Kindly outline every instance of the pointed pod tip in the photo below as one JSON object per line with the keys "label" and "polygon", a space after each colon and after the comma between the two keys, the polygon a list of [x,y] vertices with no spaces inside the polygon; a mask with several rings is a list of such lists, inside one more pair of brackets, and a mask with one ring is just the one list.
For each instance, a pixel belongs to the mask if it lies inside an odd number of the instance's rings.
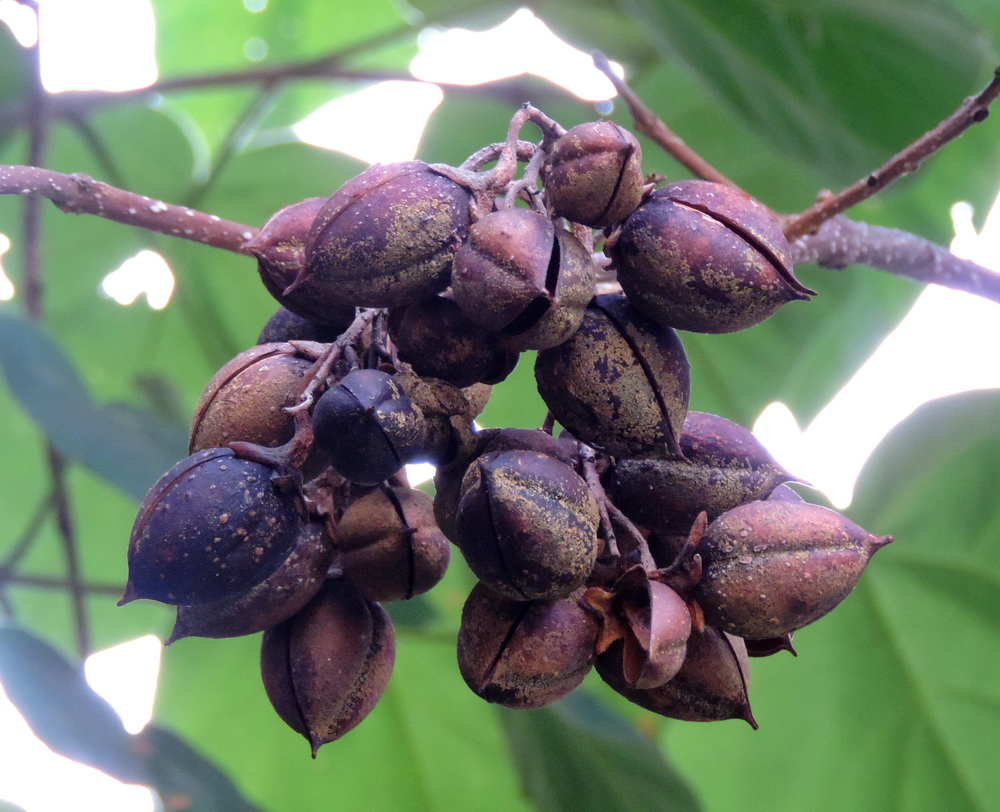
{"label": "pointed pod tip", "polygon": [[868,546],[871,555],[872,554],[894,541],[894,536],[890,535],[886,535],[884,536],[871,536],[868,541]]}
{"label": "pointed pod tip", "polygon": [[752,713],[749,703],[748,703],[743,706],[743,714],[738,718],[741,718],[749,724],[755,731],[759,729],[759,726]]}
{"label": "pointed pod tip", "polygon": [[128,581],[122,598],[118,601],[117,606],[123,606],[141,597],[135,589],[131,581]]}

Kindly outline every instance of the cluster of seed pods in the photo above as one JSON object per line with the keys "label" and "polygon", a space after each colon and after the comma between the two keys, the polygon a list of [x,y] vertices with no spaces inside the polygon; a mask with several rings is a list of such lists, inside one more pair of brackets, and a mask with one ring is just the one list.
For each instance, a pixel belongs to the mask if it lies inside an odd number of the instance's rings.
{"label": "cluster of seed pods", "polygon": [[[768,210],[741,191],[700,180],[654,188],[644,180],[638,141],[611,121],[564,128],[528,106],[516,114],[507,141],[485,149],[458,168],[412,162],[372,166],[328,198],[312,198],[278,211],[248,245],[265,286],[282,306],[253,346],[225,365],[210,381],[197,407],[190,433],[190,452],[149,491],[132,530],[125,602],[144,597],[177,607],[171,639],[262,634],[261,669],[265,690],[279,716],[317,748],[346,734],[370,712],[387,685],[395,654],[393,625],[381,604],[424,594],[443,577],[454,544],[478,580],[463,609],[457,643],[458,667],[469,688],[485,700],[515,708],[539,708],[572,692],[593,668],[618,694],[655,713],[686,720],[743,719],[756,726],[748,701],[748,658],[791,649],[792,633],[826,614],[851,592],[873,553],[892,539],[872,535],[836,512],[807,502],[784,484],[794,480],[747,430],[720,416],[689,412],[690,368],[677,330],[723,333],[751,327],[790,301],[812,295],[793,275],[782,231]],[[550,414],[538,430],[480,429],[474,422],[490,396],[528,350],[536,351],[535,381]],[[408,486],[403,466],[422,460],[437,465],[434,498]],[[542,129],[538,145],[516,140],[527,121]],[[597,294],[597,280],[613,272],[622,291]]]}

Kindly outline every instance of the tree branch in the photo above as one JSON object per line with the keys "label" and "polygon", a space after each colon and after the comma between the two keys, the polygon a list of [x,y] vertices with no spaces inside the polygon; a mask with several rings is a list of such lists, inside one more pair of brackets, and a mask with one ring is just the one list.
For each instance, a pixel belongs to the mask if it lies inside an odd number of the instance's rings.
{"label": "tree branch", "polygon": [[599,51],[593,51],[592,58],[595,66],[606,76],[629,107],[636,129],[650,138],[698,178],[737,187],[734,183],[692,149],[646,106],[622,78],[615,73],[605,55]]}
{"label": "tree branch", "polygon": [[946,248],[904,231],[853,221],[841,215],[822,223],[814,233],[802,236],[791,243],[791,257],[794,264],[813,262],[823,267],[839,270],[851,265],[865,265],[928,284],[936,284],[970,293],[1000,303],[1000,274],[968,260],[957,257]]}
{"label": "tree branch", "polygon": [[31,166],[0,165],[0,194],[13,194],[47,198],[64,212],[91,214],[125,224],[239,253],[243,245],[257,233],[257,229],[184,207],[177,206],[110,186],[79,173],[68,175]]}
{"label": "tree branch", "polygon": [[954,113],[934,128],[917,139],[871,174],[835,195],[826,195],[815,205],[801,213],[786,220],[784,224],[785,235],[791,241],[816,230],[824,222],[877,193],[895,180],[918,169],[921,162],[973,125],[986,119],[989,114],[989,106],[1000,94],[1000,67],[998,67],[991,82],[978,94],[965,100]]}

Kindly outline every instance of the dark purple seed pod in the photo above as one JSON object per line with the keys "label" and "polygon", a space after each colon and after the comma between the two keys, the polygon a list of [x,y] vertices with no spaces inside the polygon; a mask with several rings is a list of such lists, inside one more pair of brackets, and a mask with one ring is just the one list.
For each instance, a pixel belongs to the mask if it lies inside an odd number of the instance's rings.
{"label": "dark purple seed pod", "polygon": [[279,717],[309,741],[314,758],[320,746],[340,738],[359,724],[370,712],[385,690],[394,663],[395,637],[390,619],[380,605],[363,599],[351,585],[342,580],[330,580],[305,608],[288,620],[264,633],[261,651],[261,673],[266,692]]}
{"label": "dark purple seed pod", "polygon": [[214,602],[246,592],[269,577],[291,553],[300,532],[302,507],[300,494],[277,489],[271,482],[272,469],[259,463],[239,458],[230,449],[208,449],[195,453],[171,468],[151,489],[141,505],[132,530],[128,552],[129,578],[122,604],[141,597],[175,605],[190,605]]}
{"label": "dark purple seed pod", "polygon": [[390,310],[388,324],[390,337],[396,345],[400,358],[410,364],[419,375],[444,380],[460,388],[479,382],[494,384],[504,380],[516,366],[519,352],[503,345],[500,336],[490,332],[467,318],[454,300],[437,296]]}
{"label": "dark purple seed pod", "polygon": [[458,641],[458,664],[464,680],[477,695],[489,702],[520,709],[539,708],[568,695],[580,684],[592,668],[600,625],[596,614],[573,596],[561,600],[520,602],[502,597],[479,583],[472,591],[463,609]]}
{"label": "dark purple seed pod", "polygon": [[757,729],[748,698],[749,668],[745,645],[741,639],[707,626],[701,633],[693,629],[688,639],[685,661],[673,679],[658,687],[649,689],[630,688],[624,678],[622,668],[622,643],[616,643],[596,660],[596,670],[604,681],[614,690],[636,705],[663,716],[686,721],[719,721],[729,719],[742,719]]}
{"label": "dark purple seed pod", "polygon": [[452,276],[453,296],[465,315],[485,329],[504,335],[508,345],[518,350],[541,349],[555,346],[566,340],[579,326],[585,307],[593,296],[595,268],[590,254],[571,233],[555,228],[551,220],[539,213],[523,209],[505,209],[488,214],[470,228],[468,241],[456,252]]}
{"label": "dark purple seed pod", "polygon": [[779,224],[768,209],[741,190],[707,181],[694,180],[675,182],[653,192],[623,223],[620,233],[608,248],[623,290],[638,309],[662,325],[698,332],[725,333],[743,329],[763,321],[789,301],[808,298],[815,293],[801,284],[793,274],[788,245]]}
{"label": "dark purple seed pod", "polygon": [[597,505],[585,480],[559,460],[535,452],[509,451],[482,455],[470,466],[463,480],[457,518],[457,542],[470,568],[482,582],[498,593],[515,600],[554,599],[565,597],[581,587],[593,568],[598,552],[597,528],[599,520]]}
{"label": "dark purple seed pod", "polygon": [[592,301],[576,334],[560,346],[539,352],[534,370],[538,391],[555,418],[579,440],[614,455],[630,456],[641,453],[676,454],[680,449],[678,440],[687,410],[690,387],[690,367],[676,332],[651,321],[633,309],[623,295],[600,295]]}
{"label": "dark purple seed pod", "polygon": [[346,305],[366,307],[391,307],[413,302],[441,291],[448,285],[453,254],[466,235],[470,220],[470,192],[421,161],[412,161],[384,165],[376,164],[346,183],[322,205],[306,239],[305,266],[285,295],[311,296],[325,305]]}
{"label": "dark purple seed pod", "polygon": [[745,640],[748,657],[762,657],[771,656],[782,651],[787,651],[797,657],[797,652],[792,644],[793,633],[792,632],[777,637],[757,640]]}
{"label": "dark purple seed pod", "polygon": [[430,589],[438,583],[445,574],[450,559],[450,545],[437,526],[433,514],[433,499],[420,491],[410,488],[390,488],[383,485],[350,504],[337,525],[337,544],[344,575],[366,599],[381,601],[407,600]]}
{"label": "dark purple seed pod", "polygon": [[644,178],[641,166],[641,147],[633,135],[612,121],[582,123],[571,128],[557,140],[542,170],[547,201],[554,215],[595,228],[607,228],[623,220],[639,205],[643,192]]}
{"label": "dark purple seed pod", "polygon": [[186,637],[229,638],[261,632],[286,620],[304,607],[321,588],[333,557],[333,545],[324,526],[313,521],[303,525],[294,549],[285,561],[265,580],[240,595],[212,603],[177,607],[176,622],[166,645]]}
{"label": "dark purple seed pod", "polygon": [[874,536],[837,512],[818,505],[779,501],[760,501],[742,505],[725,513],[710,524],[697,547],[705,568],[694,593],[708,623],[744,638],[758,640],[779,637],[806,626],[829,612],[853,590],[873,554],[893,540],[891,536]]}
{"label": "dark purple seed pod", "polygon": [[620,459],[606,478],[606,486],[614,503],[634,521],[661,534],[686,534],[699,513],[705,510],[710,520],[741,504],[764,499],[781,483],[795,481],[795,477],[782,468],[750,431],[722,417],[699,412],[688,412],[680,442],[683,459],[661,458]]}
{"label": "dark purple seed pod", "polygon": [[320,396],[313,409],[313,429],[317,445],[328,454],[334,469],[346,479],[357,484],[374,485],[385,480],[418,455],[423,446],[425,429],[422,413],[409,399],[394,376],[378,370],[361,369],[352,371]]}

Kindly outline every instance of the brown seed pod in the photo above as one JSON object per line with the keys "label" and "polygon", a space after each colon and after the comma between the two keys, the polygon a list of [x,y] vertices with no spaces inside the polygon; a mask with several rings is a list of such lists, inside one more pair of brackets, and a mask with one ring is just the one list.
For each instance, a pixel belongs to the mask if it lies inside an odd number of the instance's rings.
{"label": "brown seed pod", "polygon": [[269,577],[290,554],[296,542],[301,524],[301,496],[275,488],[271,482],[272,468],[237,457],[230,449],[207,449],[189,456],[170,469],[150,490],[141,505],[132,530],[128,551],[129,581],[120,605],[141,597],[175,605],[191,605],[218,601],[245,592]]}
{"label": "brown seed pod", "polygon": [[623,223],[621,231],[606,251],[612,258],[623,290],[637,308],[658,323],[678,329],[709,333],[724,333],[744,329],[762,321],[789,301],[808,298],[815,293],[801,284],[793,275],[787,242],[778,223],[768,209],[739,189],[706,181],[695,180],[676,182],[653,192]]}
{"label": "brown seed pod", "polygon": [[502,597],[479,583],[473,589],[463,609],[458,641],[458,664],[464,680],[477,695],[489,702],[520,709],[539,708],[568,695],[581,683],[592,667],[599,626],[597,616],[574,596],[560,600],[520,602]]}
{"label": "brown seed pod", "polygon": [[488,330],[504,335],[508,345],[518,350],[541,349],[555,346],[566,340],[579,326],[585,307],[593,296],[595,267],[589,253],[573,235],[554,226],[551,220],[536,212],[523,209],[505,209],[489,214],[471,227],[468,240],[455,255],[452,280],[454,298],[468,318]]}
{"label": "brown seed pod", "polygon": [[285,561],[265,580],[240,595],[212,603],[177,607],[176,622],[165,646],[185,637],[229,638],[261,632],[286,620],[307,604],[322,586],[333,557],[333,545],[323,525],[313,522],[303,524],[294,549]]}
{"label": "brown seed pod", "polygon": [[773,457],[750,431],[722,417],[700,412],[687,412],[680,441],[683,459],[658,458],[620,459],[606,478],[606,486],[614,503],[634,521],[657,531],[658,535],[686,534],[698,513],[705,510],[710,521],[730,509],[744,503],[765,499],[780,483],[796,480]]}
{"label": "brown seed pod", "polygon": [[341,313],[331,313],[331,323],[323,323],[301,316],[284,307],[279,307],[262,329],[256,341],[257,345],[280,342],[296,341],[309,341],[321,343],[330,343],[336,340],[353,322],[356,310],[352,307],[343,307]]}
{"label": "brown seed pod", "polygon": [[385,689],[394,663],[395,635],[390,619],[379,604],[365,600],[346,581],[332,580],[325,583],[323,589],[305,608],[288,620],[264,633],[261,651],[262,678],[267,695],[281,719],[308,740],[314,757],[320,746],[340,738],[359,724],[373,708]]}
{"label": "brown seed pod", "polygon": [[835,511],[805,502],[762,501],[736,507],[712,521],[697,547],[704,564],[703,576],[694,593],[708,623],[748,639],[765,639],[783,636],[820,618],[847,597],[860,578],[873,553],[893,540],[891,536],[875,537]]}
{"label": "brown seed pod", "polygon": [[597,505],[585,481],[568,466],[547,455],[525,451],[507,451],[482,455],[470,466],[463,480],[457,518],[458,545],[469,566],[479,579],[496,592],[514,600],[555,599],[565,597],[581,587],[593,568],[598,552],[597,528],[599,520]]}
{"label": "brown seed pod", "polygon": [[594,298],[577,333],[562,346],[539,352],[534,370],[539,393],[556,419],[579,440],[615,455],[629,456],[641,453],[676,454],[679,450],[678,438],[687,412],[690,383],[689,363],[675,331],[656,324],[634,310],[623,296],[604,295]]}
{"label": "brown seed pod", "polygon": [[284,308],[315,323],[335,327],[347,319],[347,325],[353,317],[353,307],[321,300],[305,292],[286,292],[301,272],[305,264],[306,240],[313,221],[325,203],[326,198],[316,197],[293,204],[278,211],[263,226],[255,237],[245,243],[244,249],[258,259],[258,271],[266,289]]}
{"label": "brown seed pod", "polygon": [[189,439],[189,454],[207,448],[225,447],[231,442],[242,441],[270,447],[278,446],[290,440],[294,432],[294,419],[282,409],[295,404],[304,376],[314,362],[298,354],[296,348],[286,342],[256,346],[239,354],[224,365],[212,378],[202,393],[193,418]]}
{"label": "brown seed pod", "polygon": [[458,387],[466,387],[478,382],[494,384],[504,380],[515,367],[519,356],[517,351],[503,345],[499,336],[474,323],[466,317],[453,299],[437,296],[391,310],[388,321],[389,333],[397,348],[400,358],[410,364],[419,375],[444,380]]}
{"label": "brown seed pod", "polygon": [[454,251],[466,236],[470,218],[470,192],[418,160],[384,165],[376,164],[343,185],[320,209],[306,239],[305,265],[285,295],[311,296],[323,304],[371,307],[390,307],[417,301],[446,288]]}
{"label": "brown seed pod", "polygon": [[349,505],[338,524],[337,543],[344,575],[366,599],[380,601],[407,600],[432,588],[444,575],[450,559],[450,545],[435,523],[432,498],[415,489],[381,486]]}
{"label": "brown seed pod", "polygon": [[584,123],[571,128],[557,140],[543,168],[543,175],[546,198],[551,209],[556,216],[596,228],[607,228],[623,220],[639,205],[643,192],[644,178],[641,166],[641,146],[632,134],[610,121]]}
{"label": "brown seed pod", "polygon": [[749,672],[746,648],[742,639],[706,626],[703,631],[692,630],[687,643],[687,653],[684,663],[673,679],[654,689],[629,688],[622,671],[622,645],[618,642],[597,658],[596,669],[603,680],[614,690],[633,703],[660,715],[686,721],[717,721],[729,719],[744,719],[754,728],[758,727],[750,708],[747,691]]}
{"label": "brown seed pod", "polygon": [[624,628],[622,655],[622,676],[629,687],[642,689],[658,687],[673,678],[685,661],[687,641],[691,631],[691,615],[685,602],[675,591],[665,584],[649,579],[642,567],[633,567],[620,578],[614,588],[614,605]]}

